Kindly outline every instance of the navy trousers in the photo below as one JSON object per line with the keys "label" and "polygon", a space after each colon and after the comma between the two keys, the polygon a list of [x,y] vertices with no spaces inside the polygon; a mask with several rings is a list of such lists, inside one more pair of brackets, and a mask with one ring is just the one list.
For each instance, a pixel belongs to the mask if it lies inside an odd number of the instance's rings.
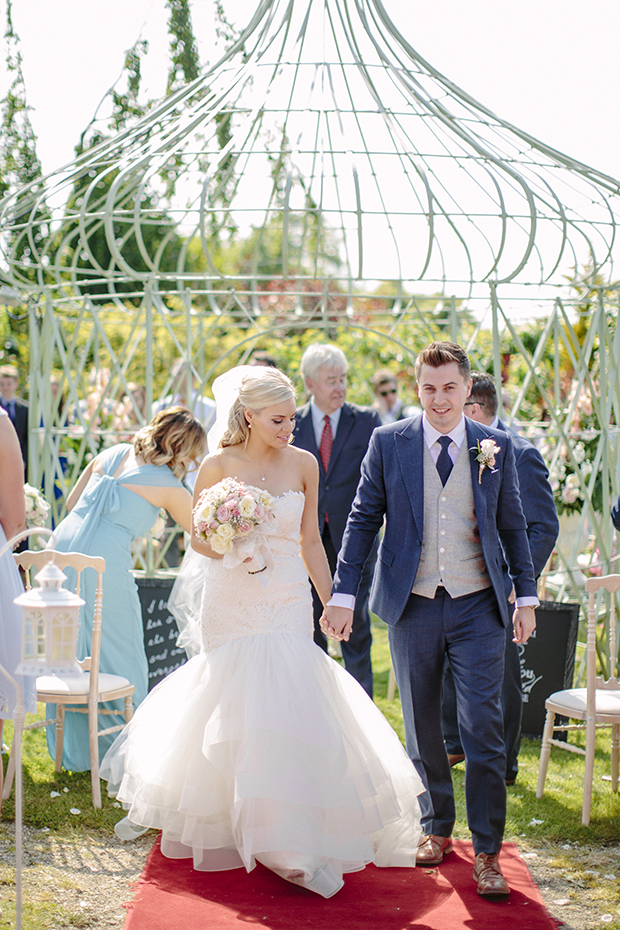
{"label": "navy trousers", "polygon": [[[518,757],[520,749],[523,710],[519,648],[513,641],[514,632],[511,626],[506,629],[505,670],[501,697],[505,747],[507,760],[505,777],[507,782],[515,781],[518,773]],[[443,696],[443,734],[447,752],[451,754],[464,754],[458,725],[455,687],[449,662],[446,662]],[[514,604],[509,604],[510,611],[514,610]]]}
{"label": "navy trousers", "polygon": [[[358,682],[372,699],[373,697],[373,677],[371,661],[371,650],[372,640],[370,610],[368,605],[370,588],[372,583],[378,545],[376,540],[364,567],[356,599],[352,631],[348,642],[342,641],[341,645],[345,668]],[[319,621],[324,609],[316,591],[312,585],[314,616],[314,642],[327,652],[327,640],[319,626]],[[334,546],[329,529],[329,524],[326,522],[322,536],[323,543],[332,575],[335,573],[338,554]]]}
{"label": "navy trousers", "polygon": [[475,853],[496,853],[500,850],[505,825],[506,805],[505,773],[506,766],[501,709],[501,689],[504,669],[505,631],[493,590],[488,589],[454,599],[441,587],[432,600],[412,593],[401,619],[388,630],[393,665],[400,694],[408,753],[427,791],[419,796],[423,833],[449,837],[456,818],[451,774],[442,733],[442,684],[445,656],[450,661],[454,680],[461,737],[467,760],[465,783],[467,816]]}

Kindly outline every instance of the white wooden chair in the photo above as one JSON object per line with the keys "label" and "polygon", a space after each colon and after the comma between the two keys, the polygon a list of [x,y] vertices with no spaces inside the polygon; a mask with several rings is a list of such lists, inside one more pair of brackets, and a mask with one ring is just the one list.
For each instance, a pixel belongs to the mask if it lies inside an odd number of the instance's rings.
{"label": "white wooden chair", "polygon": [[[25,729],[35,729],[55,724],[55,770],[60,773],[62,764],[65,712],[88,714],[89,741],[93,806],[101,809],[101,791],[99,775],[99,737],[124,729],[122,724],[99,730],[99,715],[110,715],[117,712],[99,707],[100,703],[124,699],[124,714],[126,724],[133,715],[133,703],[134,685],[125,678],[117,675],[99,672],[103,597],[102,580],[105,564],[104,558],[74,553],[67,553],[49,549],[41,551],[26,551],[14,554],[17,563],[25,572],[29,589],[31,568],[38,571],[54,556],[55,564],[61,569],[72,567],[77,573],[76,593],[79,594],[81,572],[87,568],[97,571],[97,581],[91,642],[91,654],[79,662],[82,673],[76,677],[51,675],[38,677],[36,683],[36,701],[55,704],[57,708],[56,718],[27,724]],[[2,798],[9,797],[14,775],[14,756],[11,752]]]}
{"label": "white wooden chair", "polygon": [[[584,796],[582,814],[582,823],[588,826],[590,819],[596,732],[597,727],[611,728],[611,785],[613,792],[618,790],[620,747],[620,682],[617,669],[618,657],[618,644],[616,636],[615,594],[620,590],[620,573],[586,580],[585,587],[589,595],[587,622],[586,687],[555,692],[544,702],[547,712],[542,741],[536,797],[543,795],[553,733],[559,731],[586,729]],[[596,627],[597,617],[596,594],[601,588],[610,593],[611,608],[609,618],[608,652],[604,659],[610,672],[607,678],[597,674]],[[555,724],[555,714],[583,722],[577,724]]]}

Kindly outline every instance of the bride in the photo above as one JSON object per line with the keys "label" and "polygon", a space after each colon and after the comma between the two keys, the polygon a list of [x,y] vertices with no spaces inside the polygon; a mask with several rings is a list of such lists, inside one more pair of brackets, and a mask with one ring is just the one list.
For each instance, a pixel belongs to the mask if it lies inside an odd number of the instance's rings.
{"label": "bride", "polygon": [[295,393],[291,381],[278,369],[243,366],[222,375],[214,384],[220,433],[223,407],[227,424],[216,451],[203,460],[195,483],[194,504],[201,492],[228,477],[268,491],[273,496],[277,529],[269,538],[269,570],[261,570],[254,559],[228,569],[219,555],[193,531],[192,546],[199,554],[202,602],[197,616],[201,651],[154,689],[103,759],[101,773],[128,813],[116,830],[125,839],[152,827],[162,829],[161,852],[169,858],[193,858],[194,868],[209,871],[245,867],[249,872],[258,861],[289,881],[329,898],[343,886],[343,873],[360,870],[372,861],[379,866],[414,866],[420,834],[417,795],[424,789],[394,731],[357,682],[314,643],[309,575],[324,603],[330,598],[331,579],[317,524],[318,466],[314,455],[290,445],[295,421]]}

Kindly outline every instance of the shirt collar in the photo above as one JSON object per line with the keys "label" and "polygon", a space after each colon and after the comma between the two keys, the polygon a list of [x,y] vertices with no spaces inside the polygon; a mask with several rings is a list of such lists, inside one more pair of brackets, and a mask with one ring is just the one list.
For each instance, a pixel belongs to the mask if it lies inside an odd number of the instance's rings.
{"label": "shirt collar", "polygon": [[[320,409],[316,404],[313,397],[310,398],[310,406],[315,433],[322,430],[325,424],[325,412]],[[342,408],[341,407],[329,415],[332,428],[332,433],[335,435],[339,421]]]}
{"label": "shirt collar", "polygon": [[459,450],[465,441],[466,437],[466,424],[465,417],[461,415],[461,418],[457,424],[448,434],[444,434],[435,429],[429,422],[424,413],[422,418],[424,438],[429,449],[441,436],[448,435],[457,446]]}

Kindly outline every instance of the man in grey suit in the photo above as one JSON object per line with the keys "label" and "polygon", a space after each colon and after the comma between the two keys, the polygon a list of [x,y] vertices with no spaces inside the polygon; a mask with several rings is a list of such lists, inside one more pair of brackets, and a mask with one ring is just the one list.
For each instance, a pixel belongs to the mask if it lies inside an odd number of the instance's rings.
{"label": "man in grey suit", "polygon": [[[298,410],[294,439],[295,445],[314,454],[319,464],[319,491],[318,514],[324,548],[333,574],[345,527],[360,476],[360,468],[374,429],[381,424],[379,414],[374,410],[346,402],[347,378],[347,361],[342,350],[331,344],[313,344],[304,352],[301,362],[301,374],[312,399]],[[353,629],[350,639],[341,645],[345,667],[370,695],[374,696],[371,658],[372,635],[368,601],[376,557],[376,546],[373,545],[364,566],[357,599]],[[314,641],[326,651],[327,641],[318,623],[324,609],[313,587],[315,626]]]}
{"label": "man in grey suit", "polygon": [[[467,813],[475,854],[474,879],[481,896],[507,895],[510,890],[498,864],[506,813],[505,760],[501,707],[506,627],[512,623],[516,642],[526,642],[535,626],[536,587],[519,493],[512,440],[507,433],[480,425],[462,415],[471,389],[470,362],[463,348],[447,341],[427,345],[416,359],[416,381],[424,416],[380,427],[372,436],[340,552],[332,597],[321,621],[326,634],[346,641],[352,625],[354,600],[364,564],[385,515],[385,527],[370,598],[371,609],[387,623],[391,653],[401,699],[408,752],[427,790],[419,797],[424,835],[417,856],[417,864],[436,867],[451,850],[455,808],[450,768],[441,730],[441,694],[445,656],[450,660],[455,681],[461,734],[468,761],[465,786]],[[517,606],[510,617],[507,595],[514,585]]]}
{"label": "man in grey suit", "polygon": [[[486,373],[472,372],[472,391],[465,405],[465,414],[476,422],[508,432],[513,442],[521,502],[527,526],[528,541],[536,579],[540,576],[554,548],[559,531],[559,523],[547,467],[540,453],[532,443],[506,426],[498,417],[498,396],[493,378]],[[504,680],[502,691],[502,707],[507,760],[506,773],[506,785],[513,785],[517,778],[523,708],[519,651],[512,638],[511,631],[507,630]],[[455,688],[449,664],[444,679],[443,706],[443,733],[451,766],[465,759],[458,729]]]}

